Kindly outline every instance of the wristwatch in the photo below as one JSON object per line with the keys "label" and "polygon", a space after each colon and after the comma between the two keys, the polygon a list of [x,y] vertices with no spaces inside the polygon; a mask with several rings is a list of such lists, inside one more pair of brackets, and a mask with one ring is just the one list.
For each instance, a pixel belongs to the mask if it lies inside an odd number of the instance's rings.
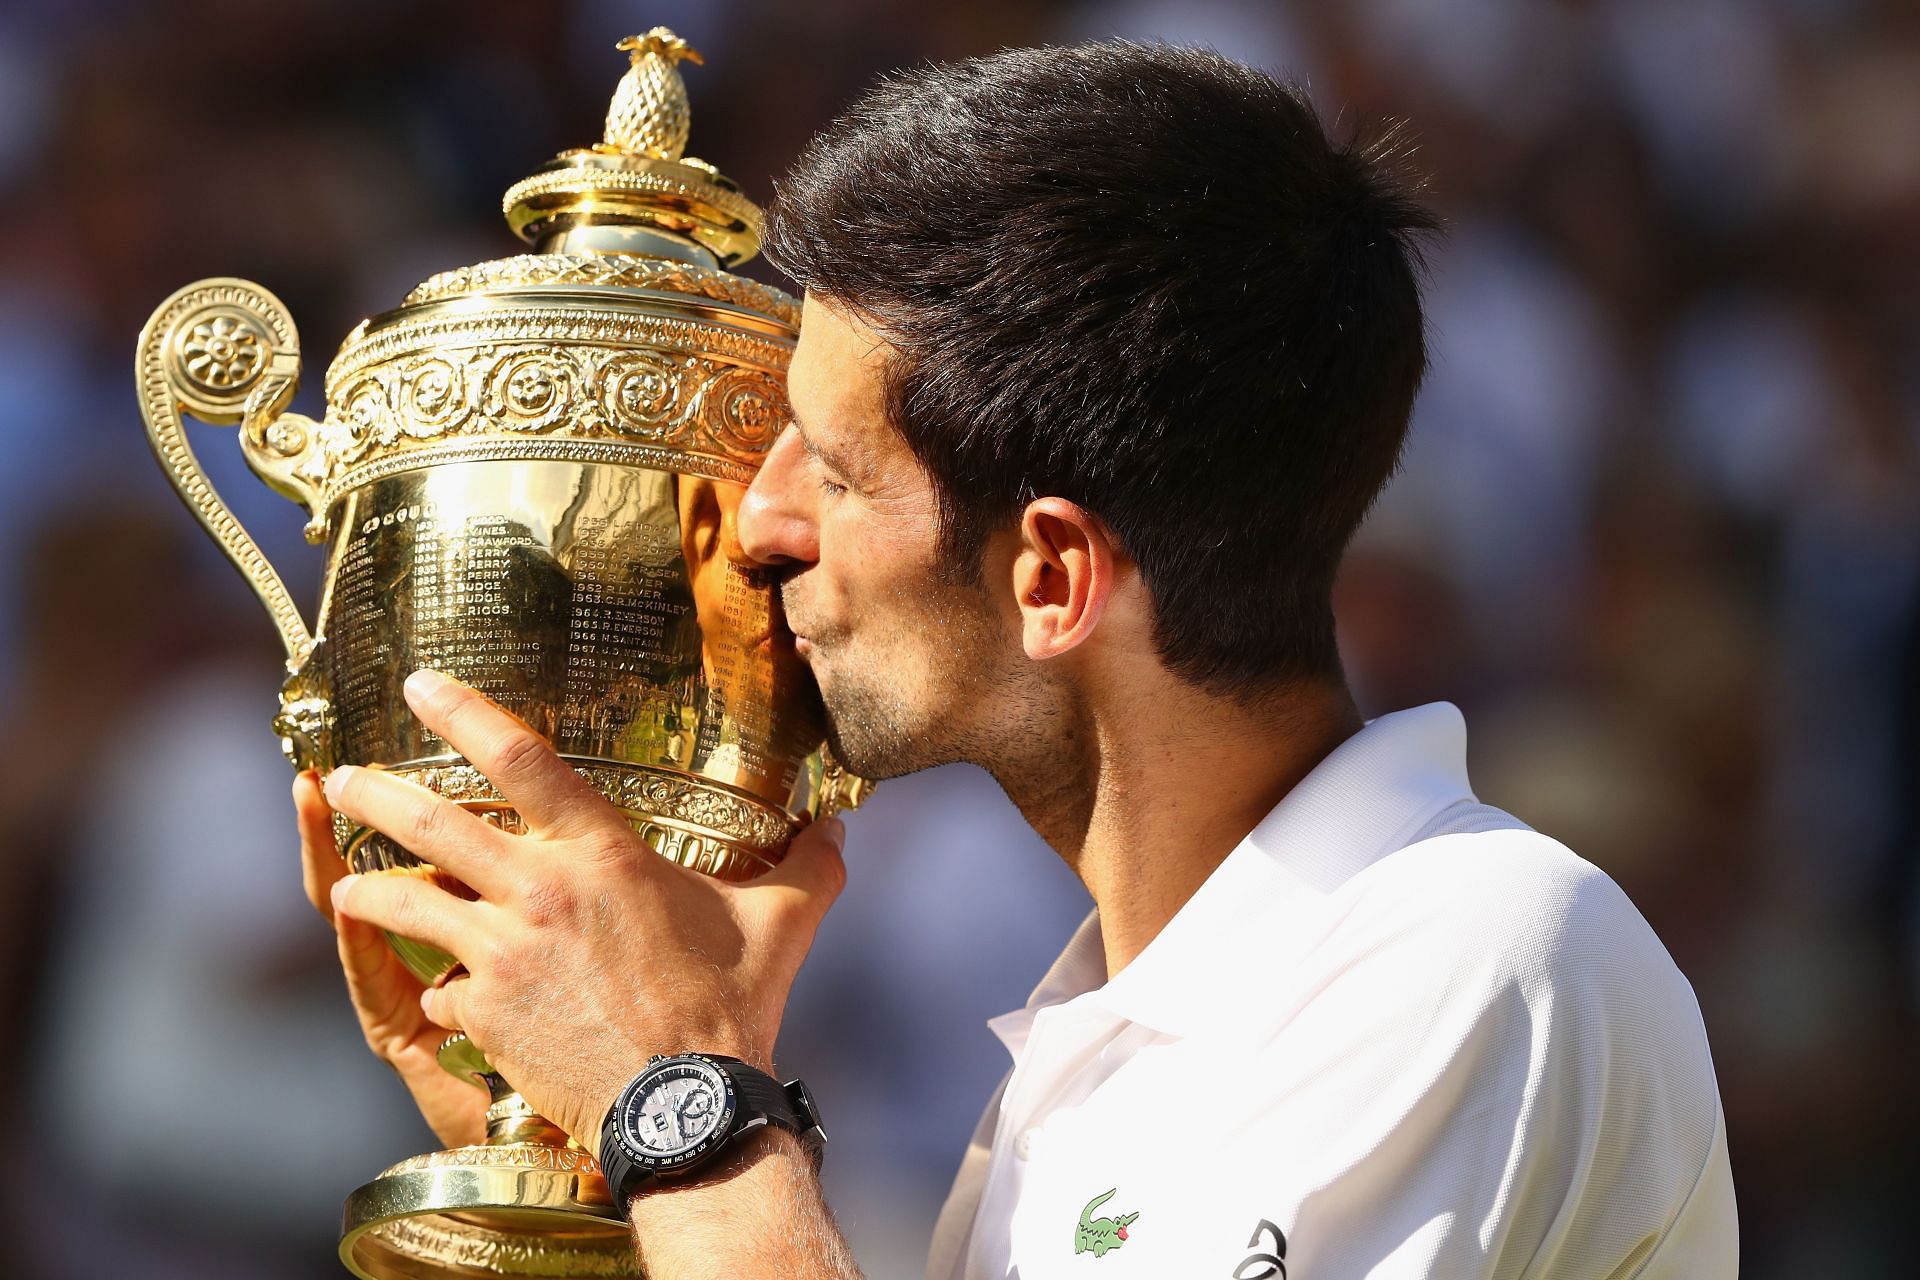
{"label": "wristwatch", "polygon": [[661,1179],[682,1177],[693,1173],[738,1140],[768,1124],[780,1125],[799,1136],[819,1164],[827,1140],[815,1105],[804,1083],[796,1079],[785,1084],[737,1059],[716,1054],[686,1053],[650,1058],[645,1068],[625,1087],[603,1121],[599,1158],[609,1188],[623,1215],[633,1195]]}

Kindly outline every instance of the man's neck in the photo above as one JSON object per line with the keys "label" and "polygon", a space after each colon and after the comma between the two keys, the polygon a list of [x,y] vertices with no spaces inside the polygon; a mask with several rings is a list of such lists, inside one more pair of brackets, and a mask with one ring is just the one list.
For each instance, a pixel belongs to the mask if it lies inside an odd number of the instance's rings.
{"label": "man's neck", "polygon": [[1140,953],[1241,841],[1295,785],[1363,724],[1348,691],[1338,680],[1297,686],[1254,707],[1219,698],[1173,681],[1144,698],[1138,690],[1108,706],[1086,708],[1080,757],[1073,765],[1001,780],[1029,822],[1081,878],[1099,910],[1109,976],[1116,974]]}

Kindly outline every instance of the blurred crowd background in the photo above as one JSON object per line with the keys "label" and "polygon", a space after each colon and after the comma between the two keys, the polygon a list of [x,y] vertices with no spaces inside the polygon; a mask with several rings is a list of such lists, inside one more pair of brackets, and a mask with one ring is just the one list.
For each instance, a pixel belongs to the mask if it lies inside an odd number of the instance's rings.
{"label": "blurred crowd background", "polygon": [[[1356,544],[1337,601],[1349,670],[1369,714],[1445,697],[1466,710],[1477,790],[1604,866],[1648,915],[1701,998],[1725,1101],[1749,1278],[1911,1275],[1916,1249],[1916,665],[1920,559],[1920,8],[1887,0],[980,0],[943,4],[848,0],[382,3],[375,0],[9,0],[0,15],[0,1016],[0,1071],[15,1153],[0,1165],[0,1230],[11,1275],[260,1280],[331,1276],[339,1199],[385,1163],[429,1144],[394,1080],[359,1045],[325,929],[302,899],[285,771],[269,728],[279,655],[263,610],[178,504],[146,450],[132,389],[134,336],[161,298],[201,275],[242,274],[279,293],[300,321],[308,367],[300,408],[317,414],[319,373],[348,328],[435,271],[518,251],[497,213],[501,190],[559,149],[596,140],[626,34],[664,21],[695,44],[693,150],[762,198],[810,133],[886,70],[1019,45],[1118,35],[1206,44],[1299,81],[1341,134],[1400,118],[1448,231],[1430,255],[1434,365],[1403,472]],[[782,1057],[816,1086],[835,1138],[829,1190],[871,1275],[914,1276],[953,1166],[1006,1058],[982,1021],[1021,1002],[1087,907],[1083,892],[977,771],[949,769],[890,784],[850,824],[851,883],[801,981]],[[208,468],[304,599],[320,574],[295,510],[249,477],[221,428],[194,427]]]}

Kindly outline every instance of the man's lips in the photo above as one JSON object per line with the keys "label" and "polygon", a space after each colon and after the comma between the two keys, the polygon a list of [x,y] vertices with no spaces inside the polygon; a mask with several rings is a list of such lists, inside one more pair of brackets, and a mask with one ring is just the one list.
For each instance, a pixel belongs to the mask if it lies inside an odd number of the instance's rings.
{"label": "man's lips", "polygon": [[803,619],[797,619],[792,605],[795,592],[792,582],[788,580],[775,595],[780,616],[780,621],[792,635],[796,654],[803,658],[811,654],[817,645],[808,633],[814,629],[806,625]]}

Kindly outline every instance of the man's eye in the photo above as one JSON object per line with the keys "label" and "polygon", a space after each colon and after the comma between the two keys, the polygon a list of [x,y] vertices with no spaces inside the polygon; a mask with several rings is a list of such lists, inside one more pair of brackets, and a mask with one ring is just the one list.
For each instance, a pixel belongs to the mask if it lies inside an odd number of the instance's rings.
{"label": "man's eye", "polygon": [[847,491],[847,486],[834,481],[824,475],[819,478],[819,483],[824,493],[830,496],[839,496]]}

